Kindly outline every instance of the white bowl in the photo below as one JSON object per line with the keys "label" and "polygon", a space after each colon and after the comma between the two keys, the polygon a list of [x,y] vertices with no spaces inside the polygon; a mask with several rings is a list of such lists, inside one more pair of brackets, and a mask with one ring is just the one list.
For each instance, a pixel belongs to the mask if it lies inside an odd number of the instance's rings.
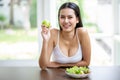
{"label": "white bowl", "polygon": [[66,74],[71,77],[76,78],[85,78],[89,76],[89,73],[85,74],[72,74],[65,71]]}

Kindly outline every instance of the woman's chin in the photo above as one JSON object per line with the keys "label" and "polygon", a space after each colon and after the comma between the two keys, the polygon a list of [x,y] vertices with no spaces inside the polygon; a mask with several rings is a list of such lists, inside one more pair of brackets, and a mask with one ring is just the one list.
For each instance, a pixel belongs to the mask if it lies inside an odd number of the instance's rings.
{"label": "woman's chin", "polygon": [[72,30],[68,28],[67,28],[62,30],[66,32],[68,32]]}

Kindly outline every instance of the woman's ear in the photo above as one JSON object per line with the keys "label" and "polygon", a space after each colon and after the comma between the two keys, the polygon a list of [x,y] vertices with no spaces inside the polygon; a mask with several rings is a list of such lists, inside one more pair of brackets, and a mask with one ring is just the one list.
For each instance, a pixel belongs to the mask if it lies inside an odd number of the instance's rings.
{"label": "woman's ear", "polygon": [[78,19],[77,22],[78,23],[79,23]]}
{"label": "woman's ear", "polygon": [[79,19],[77,17],[77,23],[79,23]]}

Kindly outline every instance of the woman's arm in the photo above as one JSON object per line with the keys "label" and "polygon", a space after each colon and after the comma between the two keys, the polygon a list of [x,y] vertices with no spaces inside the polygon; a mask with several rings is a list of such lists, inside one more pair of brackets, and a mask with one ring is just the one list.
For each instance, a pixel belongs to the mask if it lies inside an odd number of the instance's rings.
{"label": "woman's arm", "polygon": [[[41,69],[45,69],[50,62],[50,57],[51,57],[51,54],[53,49],[53,37],[52,37],[52,30],[50,30],[50,33],[47,32],[45,33],[45,32],[40,33],[42,34],[42,37],[43,37],[43,44],[42,44],[42,50],[41,50],[41,54],[39,58],[39,65],[41,67]],[[44,29],[42,31],[44,31]],[[47,34],[47,33],[49,33]]]}
{"label": "woman's arm", "polygon": [[87,65],[86,61],[82,61],[84,60],[80,61],[76,63],[63,63],[65,64],[56,62],[50,62],[48,66],[50,68],[55,68],[62,67],[66,67],[79,66],[90,66],[88,65]]}
{"label": "woman's arm", "polygon": [[82,52],[82,56],[83,54],[82,58],[83,56],[82,61],[81,63],[78,63],[78,65],[82,65],[85,66],[83,65],[88,66],[90,64],[91,56],[91,46],[90,39],[87,29],[83,28],[79,28],[81,29],[78,29],[79,35],[79,39],[81,44]]}
{"label": "woman's arm", "polygon": [[81,61],[80,61],[76,63],[70,63],[62,64],[58,64],[60,68],[61,67],[66,67],[79,66],[89,66],[87,62],[83,60]]}

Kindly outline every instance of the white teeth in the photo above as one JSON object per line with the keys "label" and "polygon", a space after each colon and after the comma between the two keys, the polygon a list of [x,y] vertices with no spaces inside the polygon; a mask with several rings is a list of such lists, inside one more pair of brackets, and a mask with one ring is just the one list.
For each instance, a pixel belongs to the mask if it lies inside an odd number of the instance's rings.
{"label": "white teeth", "polygon": [[64,25],[64,27],[69,27],[69,25]]}

